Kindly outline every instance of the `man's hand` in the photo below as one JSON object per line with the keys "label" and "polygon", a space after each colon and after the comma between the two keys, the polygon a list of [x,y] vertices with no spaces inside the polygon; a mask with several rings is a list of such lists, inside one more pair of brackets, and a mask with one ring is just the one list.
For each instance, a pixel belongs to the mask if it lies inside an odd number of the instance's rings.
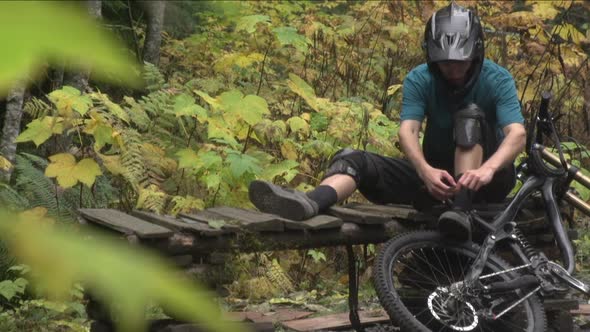
{"label": "man's hand", "polygon": [[464,172],[459,180],[457,181],[459,185],[457,189],[458,191],[461,187],[465,187],[471,190],[475,191],[479,190],[482,186],[486,185],[491,182],[494,174],[494,170],[490,167],[484,166],[477,169],[469,170]]}
{"label": "man's hand", "polygon": [[427,188],[430,194],[437,199],[443,201],[450,198],[454,195],[456,183],[451,175],[446,171],[441,169],[437,169],[430,166],[427,166],[422,172],[418,172],[420,176]]}

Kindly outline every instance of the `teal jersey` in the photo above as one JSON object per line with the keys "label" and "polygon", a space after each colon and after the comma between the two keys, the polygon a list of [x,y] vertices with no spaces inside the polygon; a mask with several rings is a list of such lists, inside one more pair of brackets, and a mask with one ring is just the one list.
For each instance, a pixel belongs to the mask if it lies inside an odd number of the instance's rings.
{"label": "teal jersey", "polygon": [[[451,103],[442,86],[443,82],[432,75],[426,63],[411,70],[403,82],[403,94],[401,120],[414,120],[423,121],[426,117],[426,127],[424,135],[423,150],[427,162],[434,167],[452,170],[455,146],[453,136]],[[471,90],[465,96],[461,104],[476,103],[486,114],[486,121],[496,129],[496,139],[499,143],[504,137],[502,128],[509,124],[524,122],[514,80],[512,76],[506,69],[491,61],[486,59],[483,64],[482,69],[477,81]]]}

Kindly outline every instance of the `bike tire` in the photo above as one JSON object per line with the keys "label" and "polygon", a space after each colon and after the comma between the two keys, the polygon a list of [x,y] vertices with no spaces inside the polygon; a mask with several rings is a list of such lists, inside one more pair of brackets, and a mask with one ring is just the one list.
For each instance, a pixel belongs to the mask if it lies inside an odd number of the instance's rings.
{"label": "bike tire", "polygon": [[[374,263],[373,276],[373,283],[380,302],[388,314],[393,324],[399,326],[402,331],[422,332],[439,331],[461,331],[460,327],[444,325],[439,322],[433,313],[432,299],[418,297],[411,295],[406,296],[407,288],[403,288],[402,282],[413,282],[417,286],[425,289],[417,291],[428,294],[426,284],[430,283],[424,275],[428,274],[425,269],[419,268],[420,260],[430,263],[426,254],[430,248],[441,264],[436,270],[448,272],[447,278],[456,278],[451,282],[462,281],[455,270],[465,270],[469,264],[469,259],[475,258],[479,250],[479,245],[472,243],[456,243],[450,241],[437,231],[415,231],[396,236],[388,241],[381,249]],[[544,332],[547,328],[547,323],[545,311],[539,297],[535,294],[517,306],[512,319],[519,324],[523,324],[522,330],[529,332]],[[479,328],[467,329],[463,331],[495,331],[507,329],[513,330],[508,314],[503,317],[508,322],[486,321],[479,317]],[[491,254],[484,269],[484,273],[496,272],[510,268],[509,264],[496,255]],[[414,259],[418,264],[409,265],[411,261],[404,263],[400,262],[394,266],[397,259],[404,259],[406,254],[408,257],[421,256],[419,252],[413,250],[420,248],[424,259]],[[518,273],[514,271],[489,278],[500,278],[499,280],[518,277]],[[405,270],[410,271],[407,279],[394,279],[394,273],[404,274]],[[437,251],[446,253],[448,266],[441,260]],[[487,323],[502,327],[485,328]],[[525,316],[526,322],[522,323],[518,315]],[[453,259],[450,254],[456,254],[455,263],[451,264]],[[420,309],[422,304],[426,307],[418,313],[415,311]],[[426,322],[428,317],[423,315],[430,315],[430,320]],[[432,270],[435,280],[437,274]],[[474,317],[476,311],[471,307]],[[465,311],[466,306],[462,306],[461,310]],[[419,306],[414,302],[418,298]],[[396,268],[399,272],[393,272]]]}

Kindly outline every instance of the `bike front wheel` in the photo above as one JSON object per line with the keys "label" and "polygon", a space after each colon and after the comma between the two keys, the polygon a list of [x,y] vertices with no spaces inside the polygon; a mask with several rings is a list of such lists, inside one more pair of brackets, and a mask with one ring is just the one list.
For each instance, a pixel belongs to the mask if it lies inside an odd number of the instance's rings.
{"label": "bike front wheel", "polygon": [[[402,331],[422,332],[437,331],[445,332],[456,331],[478,331],[482,332],[513,331],[542,332],[546,330],[546,318],[544,309],[538,297],[534,294],[512,308],[509,307],[526,295],[527,291],[521,290],[490,296],[460,296],[450,291],[450,286],[465,279],[465,274],[474,261],[480,247],[473,243],[454,243],[443,237],[438,231],[417,231],[400,235],[388,241],[378,254],[373,271],[373,281],[379,299],[394,324],[398,325]],[[482,276],[509,269],[508,263],[492,253],[487,260]],[[511,280],[519,276],[516,270],[488,277],[479,281],[485,285],[494,282]],[[501,314],[507,308],[507,312],[495,320],[492,316]]]}

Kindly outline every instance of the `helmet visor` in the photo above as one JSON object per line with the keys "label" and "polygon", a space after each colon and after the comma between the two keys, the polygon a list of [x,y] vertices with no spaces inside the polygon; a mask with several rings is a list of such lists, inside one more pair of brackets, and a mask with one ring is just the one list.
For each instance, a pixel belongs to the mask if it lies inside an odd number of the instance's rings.
{"label": "helmet visor", "polygon": [[452,16],[440,15],[434,15],[432,19],[430,38],[427,38],[427,42],[429,61],[434,62],[449,60],[465,61],[473,59],[474,55],[474,47],[477,41],[477,34],[471,32],[471,25],[472,21],[469,12],[465,12],[455,11]]}

